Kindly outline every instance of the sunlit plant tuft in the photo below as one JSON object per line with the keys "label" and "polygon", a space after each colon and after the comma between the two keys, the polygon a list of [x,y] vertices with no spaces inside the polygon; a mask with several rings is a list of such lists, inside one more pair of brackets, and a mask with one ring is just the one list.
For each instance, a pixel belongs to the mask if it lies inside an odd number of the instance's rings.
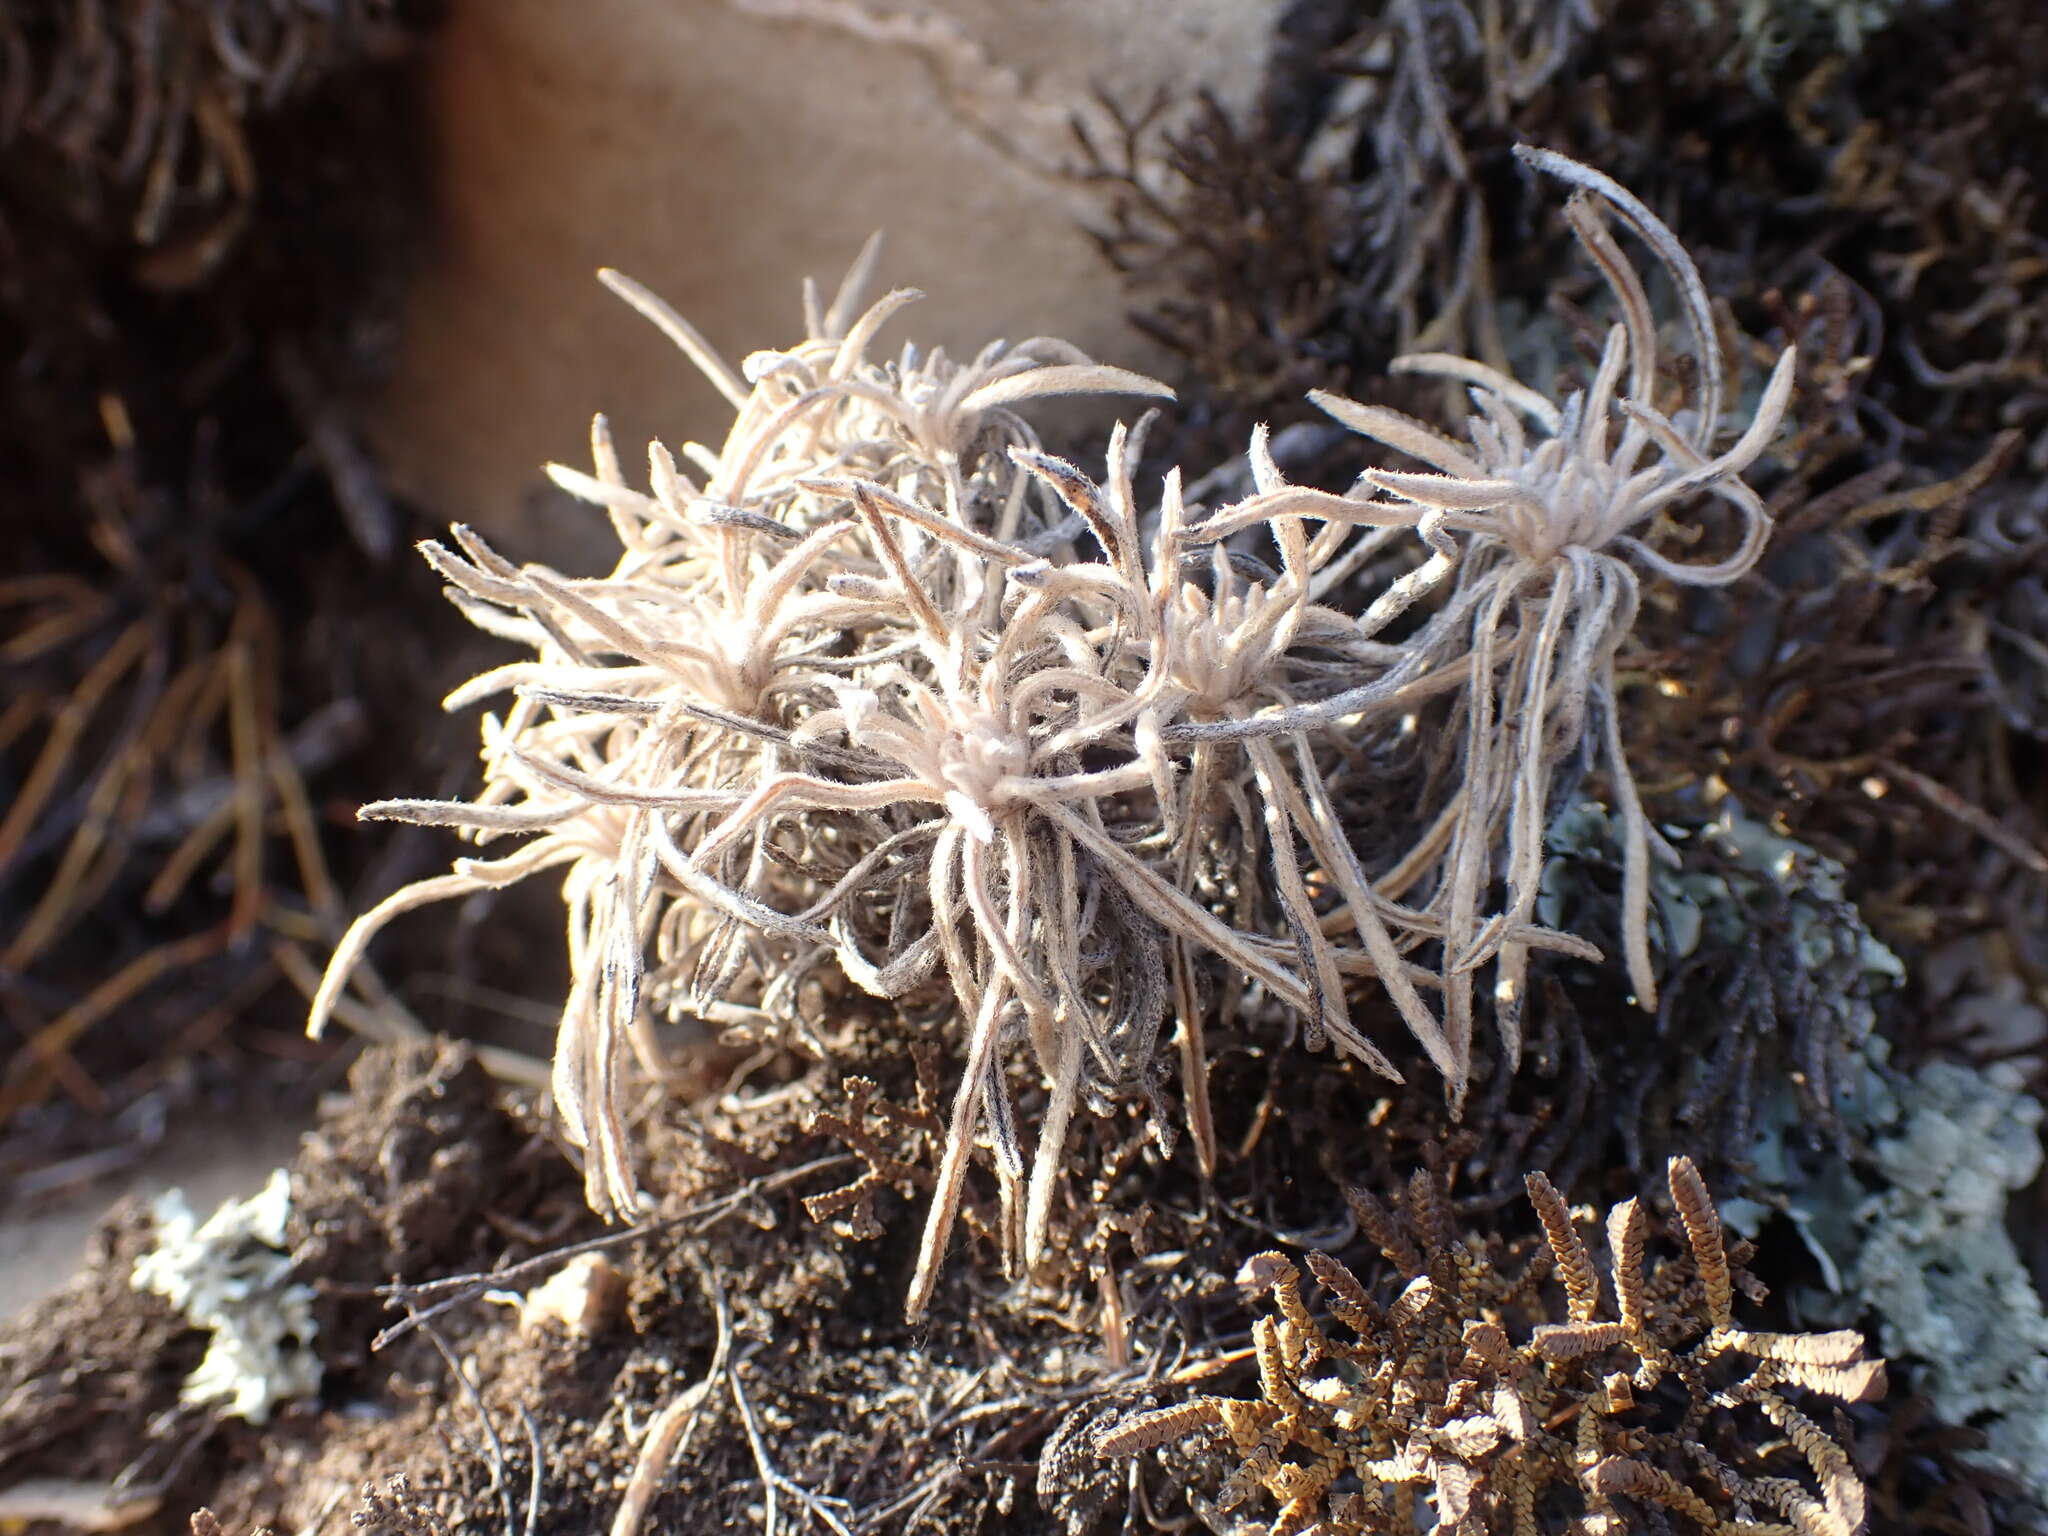
{"label": "sunlit plant tuft", "polygon": [[[1723,367],[1699,276],[1662,223],[1610,180],[1553,154],[1525,154],[1576,187],[1567,215],[1613,291],[1619,314],[1591,384],[1559,404],[1483,365],[1427,354],[1398,366],[1468,383],[1474,408],[1464,444],[1382,407],[1318,396],[1326,411],[1435,472],[1371,471],[1348,496],[1287,485],[1260,430],[1250,445],[1251,495],[1221,509],[1188,504],[1177,469],[1148,501],[1137,487],[1138,430],[1113,432],[1101,480],[1045,452],[1016,407],[1048,395],[1172,392],[1045,338],[987,348],[965,366],[909,348],[887,363],[872,356],[876,333],[915,293],[859,307],[872,245],[828,308],[806,293],[807,340],[729,368],[683,319],[622,277],[606,280],[677,342],[735,409],[722,446],[650,447],[646,491],[631,486],[601,417],[589,472],[550,467],[557,483],[608,512],[623,552],[610,575],[587,580],[505,560],[467,528],[423,550],[477,625],[534,652],[456,690],[450,708],[510,695],[483,723],[484,787],[471,802],[382,801],[363,816],[453,826],[480,845],[513,834],[530,840],[395,893],[349,930],[313,1005],[320,1028],[371,937],[401,911],[561,869],[573,976],[556,1046],[553,1095],[597,1210],[625,1219],[641,1207],[619,1110],[623,1051],[652,1053],[652,1021],[692,1014],[820,1051],[819,1010],[860,991],[920,1016],[955,1012],[965,1048],[909,1308],[930,1300],[979,1137],[992,1144],[1006,1258],[1028,1270],[1045,1249],[1073,1113],[1155,1093],[1162,1033],[1175,1029],[1190,1138],[1205,1173],[1215,1166],[1203,1029],[1214,1014],[1277,1022],[1399,1079],[1351,1009],[1357,987],[1375,979],[1461,1103],[1472,1071],[1473,973],[1495,964],[1495,1015],[1512,1065],[1527,955],[1541,947],[1598,959],[1593,946],[1535,922],[1536,880],[1560,762],[1601,755],[1627,840],[1628,970],[1645,1003],[1655,996],[1644,881],[1653,841],[1621,745],[1613,663],[1635,614],[1641,572],[1689,584],[1732,581],[1757,557],[1769,519],[1739,476],[1769,444],[1791,389],[1791,355],[1781,359],[1748,430],[1717,454]],[[1459,787],[1428,826],[1364,750],[1433,698],[1449,700]],[[1611,213],[1638,232],[1675,281],[1694,347],[1691,400],[1667,407],[1649,298],[1606,227]],[[1667,516],[1706,495],[1735,509],[1735,549],[1717,561],[1682,565],[1652,547]],[[1387,865],[1361,854],[1391,828],[1410,850]],[[1020,1095],[1037,1102],[1035,1148],[1018,1129]]]}

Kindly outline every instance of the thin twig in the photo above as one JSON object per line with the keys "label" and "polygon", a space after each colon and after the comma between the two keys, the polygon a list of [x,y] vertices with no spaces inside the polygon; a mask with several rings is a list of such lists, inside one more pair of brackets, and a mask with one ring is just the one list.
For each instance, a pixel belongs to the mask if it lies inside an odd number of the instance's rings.
{"label": "thin twig", "polygon": [[[776,1192],[817,1174],[844,1168],[859,1162],[852,1154],[835,1154],[749,1181],[743,1186],[666,1218],[559,1247],[497,1271],[450,1277],[418,1285],[396,1283],[376,1288],[389,1304],[406,1306],[409,1315],[378,1333],[371,1342],[372,1351],[380,1350],[423,1323],[494,1290],[520,1288],[538,1281],[555,1267],[583,1254],[624,1246],[680,1229],[701,1233],[751,1200]],[[429,1304],[415,1310],[423,1300]]]}

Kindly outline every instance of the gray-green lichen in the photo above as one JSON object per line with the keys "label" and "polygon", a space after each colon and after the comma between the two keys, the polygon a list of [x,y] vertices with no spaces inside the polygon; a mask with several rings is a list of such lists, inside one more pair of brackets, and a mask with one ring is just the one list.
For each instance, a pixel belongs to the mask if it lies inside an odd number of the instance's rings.
{"label": "gray-green lichen", "polygon": [[[1805,844],[1778,833],[1745,814],[1733,799],[1722,799],[1715,819],[1697,833],[1697,839],[1710,840],[1717,857],[1714,868],[1655,866],[1652,876],[1654,920],[1666,969],[1692,958],[1705,946],[1727,948],[1743,944],[1756,900],[1769,887],[1788,901],[1791,935],[1803,965],[1842,984],[1831,989],[1843,1036],[1859,1042],[1870,1037],[1876,1020],[1871,993],[1897,984],[1905,975],[1900,960],[1871,934],[1845,893],[1843,867]],[[1619,847],[1609,812],[1596,802],[1582,801],[1555,820],[1546,839],[1552,858],[1545,871],[1539,911],[1545,922],[1562,921],[1570,908],[1574,866],[1588,859],[1611,859]]]}
{"label": "gray-green lichen", "polygon": [[1898,958],[1872,935],[1845,893],[1843,867],[1802,842],[1779,834],[1743,813],[1732,800],[1724,800],[1719,817],[1706,831],[1728,857],[1718,872],[1670,871],[1661,877],[1659,893],[1671,942],[1688,955],[1703,935],[1716,944],[1740,942],[1745,914],[1761,885],[1768,884],[1789,899],[1793,939],[1801,960],[1810,971],[1842,982],[1828,1004],[1837,1011],[1842,1037],[1859,1043],[1870,1037],[1876,1023],[1871,990],[1897,984],[1905,974]]}
{"label": "gray-green lichen", "polygon": [[1833,1222],[1816,1223],[1815,1235],[1840,1253],[1844,1296],[1812,1310],[1846,1314],[1845,1301],[1875,1313],[1885,1355],[1917,1361],[1916,1383],[1944,1421],[1982,1427],[1989,1441],[1978,1457],[2024,1483],[2036,1500],[2048,1505],[2048,1314],[2004,1223],[2010,1196],[2031,1182],[2041,1167],[2041,1105],[2004,1063],[1982,1069],[1938,1060],[1894,1085],[1894,1111],[1852,1178],[1831,1180],[1838,1200]]}
{"label": "gray-green lichen", "polygon": [[[1845,871],[1837,862],[1743,814],[1733,801],[1727,801],[1707,833],[1723,856],[1719,869],[1667,872],[1657,896],[1674,959],[1688,959],[1704,945],[1733,955],[1745,948],[1765,894],[1777,897],[1800,974],[1793,1010],[1804,1016],[1806,1034],[1831,1056],[1819,1077],[1827,1086],[1824,1114],[1851,1126],[1866,1124],[1873,1108],[1891,1103],[1885,1084],[1887,1045],[1876,1033],[1876,998],[1904,981],[1904,967],[1896,955],[1874,937],[1844,890]],[[1805,1193],[1817,1175],[1811,1098],[1789,1079],[1762,1084],[1752,1128],[1752,1188],[1797,1226],[1824,1266],[1832,1270],[1831,1257],[1810,1235],[1814,1214]],[[1752,1235],[1769,1210],[1753,1200],[1724,1201],[1724,1219]]]}
{"label": "gray-green lichen", "polygon": [[179,1190],[168,1191],[152,1205],[158,1231],[154,1246],[138,1258],[131,1276],[133,1287],[165,1297],[195,1326],[211,1332],[208,1352],[184,1384],[181,1398],[190,1405],[221,1405],[226,1414],[262,1424],[277,1403],[313,1393],[319,1386],[322,1365],[310,1346],[315,1332],[311,1288],[291,1281],[291,1259],[284,1250],[290,1205],[289,1174],[279,1168],[257,1196],[224,1203],[202,1225]]}
{"label": "gray-green lichen", "polygon": [[[1785,63],[1801,51],[1828,50],[1841,57],[1855,58],[1873,36],[1892,26],[1914,4],[1914,0],[1732,0],[1692,0],[1695,19],[1730,40],[1725,66],[1742,72],[1757,91],[1768,94]],[[1930,9],[1943,0],[1923,0]]]}
{"label": "gray-green lichen", "polygon": [[[1730,1036],[1745,1031],[1780,1054],[1759,1060],[1744,1129],[1742,1197],[1721,1202],[1728,1225],[1751,1236],[1774,1214],[1790,1219],[1821,1267],[1828,1289],[1800,1296],[1803,1323],[1862,1327],[1875,1319],[1884,1354],[1912,1365],[1915,1384],[1943,1422],[1983,1429],[1982,1462],[2020,1480],[2037,1501],[2048,1507],[2048,1314],[2004,1223],[2008,1202],[2042,1167],[2042,1110],[2015,1067],[1929,1062],[1911,1076],[1890,1065],[1888,1043],[1877,1031],[1876,999],[1905,976],[1900,960],[1872,935],[1847,895],[1842,867],[1723,803],[1715,821],[1689,836],[1670,829],[1683,863],[1654,873],[1652,925],[1668,992],[1684,1003],[1688,986],[1700,989],[1700,1017]],[[1600,806],[1582,803],[1553,824],[1539,912],[1545,922],[1581,921],[1616,853],[1612,825]],[[1681,1028],[1670,1036],[1689,1045],[1667,1068],[1681,1079],[1680,1104],[1690,1104],[1713,1077],[1722,1039]],[[1803,1055],[1827,1050],[1825,1106],[1840,1134],[1817,1134],[1813,1082],[1793,1080]],[[1748,991],[1727,981],[1747,968],[1770,977],[1768,1009],[1741,1005]]]}

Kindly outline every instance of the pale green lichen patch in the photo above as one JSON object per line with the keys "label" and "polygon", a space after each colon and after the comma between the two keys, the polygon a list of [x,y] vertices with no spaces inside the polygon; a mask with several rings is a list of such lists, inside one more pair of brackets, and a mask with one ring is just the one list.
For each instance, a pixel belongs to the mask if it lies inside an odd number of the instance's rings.
{"label": "pale green lichen patch", "polygon": [[2040,1169],[2042,1104],[2025,1091],[2017,1073],[1999,1064],[1981,1069],[1937,1060],[1897,1087],[1899,1114],[1895,1127],[1872,1147],[1872,1161],[1888,1186],[1867,1196],[1853,1214],[1858,1248],[1844,1280],[1849,1294],[1878,1314],[1885,1352],[1921,1362],[1918,1383],[1944,1421],[1981,1427],[1988,1441],[1977,1457],[2024,1482],[2038,1501],[2048,1496],[2048,1315],[2004,1222],[2010,1197],[2032,1181]]}
{"label": "pale green lichen patch", "polygon": [[182,1399],[192,1405],[220,1405],[225,1413],[261,1425],[277,1404],[318,1390],[321,1364],[311,1345],[315,1331],[311,1287],[291,1281],[292,1262],[284,1250],[291,1195],[288,1173],[279,1168],[259,1193],[245,1200],[225,1202],[202,1224],[179,1189],[168,1191],[153,1203],[158,1240],[138,1258],[131,1278],[134,1288],[163,1296],[195,1326],[212,1333],[208,1352],[183,1385]]}

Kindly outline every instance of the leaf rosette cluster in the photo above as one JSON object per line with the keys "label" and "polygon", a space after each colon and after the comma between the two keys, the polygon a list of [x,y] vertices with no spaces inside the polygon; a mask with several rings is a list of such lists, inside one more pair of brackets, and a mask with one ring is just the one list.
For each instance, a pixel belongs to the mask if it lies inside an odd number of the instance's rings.
{"label": "leaf rosette cluster", "polygon": [[[876,334],[915,292],[859,307],[872,247],[829,307],[807,293],[807,340],[729,368],[683,319],[625,278],[606,278],[711,377],[736,413],[721,446],[650,447],[646,491],[631,485],[601,417],[590,472],[553,467],[556,482],[608,512],[623,553],[610,574],[588,580],[506,560],[467,528],[424,551],[477,625],[534,653],[457,689],[451,707],[510,697],[483,725],[484,788],[471,801],[382,801],[363,815],[454,826],[476,841],[527,840],[400,891],[360,919],[339,947],[313,1011],[324,1022],[370,937],[405,909],[557,870],[563,881],[573,978],[554,1059],[554,1097],[597,1209],[623,1217],[639,1207],[619,1106],[625,1052],[651,1053],[652,1022],[686,1013],[817,1045],[819,1021],[856,992],[959,1021],[963,1052],[909,1307],[928,1302],[979,1140],[992,1147],[1006,1257],[1028,1270],[1044,1251],[1073,1113],[1154,1090],[1170,1027],[1197,1161],[1213,1169],[1205,1029],[1274,1019],[1397,1080],[1400,1072],[1353,1013],[1360,984],[1375,980],[1461,1104],[1473,1067],[1475,974],[1494,967],[1493,1016],[1512,1064],[1527,957],[1542,948],[1598,959],[1594,946],[1536,921],[1543,827],[1580,766],[1602,763],[1625,832],[1628,970],[1645,1005],[1656,995],[1646,931],[1648,861],[1658,848],[1627,771],[1613,669],[1642,579],[1725,582],[1754,560],[1769,520],[1739,476],[1773,438],[1792,379],[1788,352],[1736,442],[1719,452],[1723,375],[1703,286],[1674,237],[1625,189],[1562,157],[1531,151],[1530,163],[1574,186],[1569,220],[1613,292],[1617,313],[1592,383],[1559,403],[1481,364],[1423,355],[1405,365],[1470,387],[1466,445],[1387,409],[1325,397],[1324,409],[1430,471],[1373,471],[1344,495],[1288,484],[1260,429],[1250,443],[1251,494],[1233,506],[1201,507],[1170,470],[1153,497],[1136,485],[1142,425],[1112,433],[1101,480],[1046,452],[1018,408],[1052,395],[1172,393],[1042,337],[956,363],[938,352],[875,356]],[[1608,219],[1634,230],[1672,279],[1694,348],[1686,368],[1667,368],[1643,280],[1622,256]],[[1454,785],[1423,826],[1407,826],[1398,767],[1418,709],[1444,707],[1434,779]],[[1731,511],[1732,552],[1689,565],[1660,552],[1678,512],[1704,500]],[[1018,1128],[1025,1095],[1036,1102],[1035,1147]]]}

